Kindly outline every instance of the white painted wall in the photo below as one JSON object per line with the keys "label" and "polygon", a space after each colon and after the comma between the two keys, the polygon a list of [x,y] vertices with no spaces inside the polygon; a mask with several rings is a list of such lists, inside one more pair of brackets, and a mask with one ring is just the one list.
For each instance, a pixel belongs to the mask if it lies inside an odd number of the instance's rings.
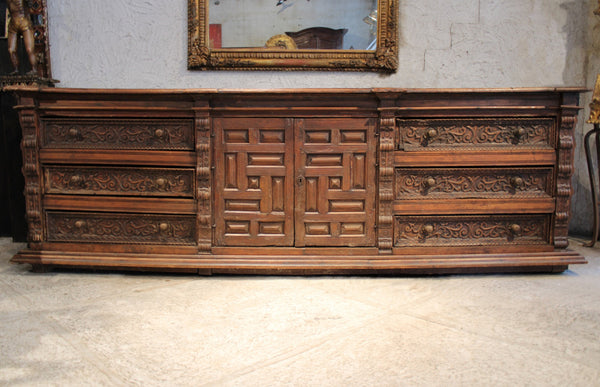
{"label": "white painted wall", "polygon": [[[430,88],[469,87],[593,86],[596,73],[600,72],[600,17],[591,14],[599,2],[592,0],[400,0],[400,38],[399,71],[394,74],[339,72],[212,72],[188,71],[186,67],[187,45],[187,0],[48,0],[49,30],[53,76],[60,81],[60,87],[139,88],[286,88],[317,87],[405,87]],[[588,113],[587,108],[582,114],[576,134],[577,142],[572,231],[585,232],[591,229],[591,206],[588,199],[589,191],[582,147],[583,132],[591,128],[582,124]],[[583,102],[586,107],[590,99],[587,95]]]}

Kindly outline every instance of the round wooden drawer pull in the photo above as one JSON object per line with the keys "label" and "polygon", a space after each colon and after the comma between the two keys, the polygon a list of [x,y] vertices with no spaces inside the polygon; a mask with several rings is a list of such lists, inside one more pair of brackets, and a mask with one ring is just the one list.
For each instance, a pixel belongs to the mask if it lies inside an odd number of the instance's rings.
{"label": "round wooden drawer pull", "polygon": [[165,131],[162,129],[156,129],[154,133],[154,136],[157,138],[161,138],[165,135]]}
{"label": "round wooden drawer pull", "polygon": [[81,229],[85,227],[86,226],[86,222],[83,220],[79,220],[75,222],[75,226],[77,229]]}
{"label": "round wooden drawer pull", "polygon": [[78,138],[79,136],[79,130],[75,128],[70,128],[68,132],[69,136],[73,138]]}
{"label": "round wooden drawer pull", "polygon": [[429,224],[425,225],[424,225],[421,230],[422,234],[426,236],[429,235],[430,235],[433,233],[434,229],[433,225]]}
{"label": "round wooden drawer pull", "polygon": [[510,227],[510,232],[515,235],[520,233],[521,231],[521,226],[517,224],[511,224]]}
{"label": "round wooden drawer pull", "polygon": [[163,188],[166,184],[166,179],[162,178],[158,178],[156,179],[156,183],[159,187]]}
{"label": "round wooden drawer pull", "polygon": [[512,186],[516,188],[521,187],[523,186],[524,182],[522,178],[520,177],[512,177],[510,181]]}
{"label": "round wooden drawer pull", "polygon": [[427,139],[431,139],[438,136],[438,132],[437,130],[433,128],[426,131],[425,136]]}
{"label": "round wooden drawer pull", "polygon": [[159,230],[162,232],[164,232],[168,230],[169,228],[169,224],[165,222],[163,222],[159,224]]}
{"label": "round wooden drawer pull", "polygon": [[70,183],[73,185],[79,185],[83,183],[83,177],[79,175],[72,175],[70,179]]}
{"label": "round wooden drawer pull", "polygon": [[436,180],[432,177],[428,177],[430,178],[424,179],[423,184],[424,187],[426,188],[430,188],[436,185]]}
{"label": "round wooden drawer pull", "polygon": [[520,128],[515,130],[514,130],[513,134],[515,139],[517,142],[523,138],[526,134],[526,130],[522,128]]}

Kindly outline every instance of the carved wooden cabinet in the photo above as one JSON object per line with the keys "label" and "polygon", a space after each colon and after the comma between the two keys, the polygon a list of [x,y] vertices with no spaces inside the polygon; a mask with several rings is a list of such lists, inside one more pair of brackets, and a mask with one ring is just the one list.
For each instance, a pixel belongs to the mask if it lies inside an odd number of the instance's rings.
{"label": "carved wooden cabinet", "polygon": [[472,271],[564,271],[569,264],[586,263],[581,256],[566,249],[571,189],[573,134],[580,89],[432,90],[366,89],[239,90],[105,90],[13,88],[19,97],[30,246],[13,257],[13,262],[30,263],[38,270],[59,265],[94,267],[193,271],[201,273],[318,273],[389,272],[420,273]]}

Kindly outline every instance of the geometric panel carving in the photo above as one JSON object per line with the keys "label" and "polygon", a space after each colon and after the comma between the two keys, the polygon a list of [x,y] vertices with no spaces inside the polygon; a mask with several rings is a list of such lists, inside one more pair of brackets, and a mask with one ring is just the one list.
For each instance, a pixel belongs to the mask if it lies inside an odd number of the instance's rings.
{"label": "geometric panel carving", "polygon": [[450,148],[473,149],[505,147],[534,148],[543,148],[550,149],[554,147],[554,131],[555,123],[553,119],[547,118],[491,118],[477,119],[398,119],[399,131],[397,149],[402,149],[407,151],[416,150],[437,150]]}
{"label": "geometric panel carving", "polygon": [[293,128],[290,119],[230,118],[216,118],[212,120],[215,127],[215,178],[216,192],[223,192],[215,198],[215,238],[217,245],[228,246],[293,246],[294,231],[293,226]]}
{"label": "geometric panel carving", "polygon": [[309,118],[296,120],[296,174],[296,246],[375,246],[375,145],[373,120],[366,118]]}
{"label": "geometric panel carving", "polygon": [[539,215],[488,215],[466,216],[399,216],[395,218],[394,246],[398,247],[419,246],[479,246],[533,244],[549,244],[549,232],[550,216],[545,214]]}

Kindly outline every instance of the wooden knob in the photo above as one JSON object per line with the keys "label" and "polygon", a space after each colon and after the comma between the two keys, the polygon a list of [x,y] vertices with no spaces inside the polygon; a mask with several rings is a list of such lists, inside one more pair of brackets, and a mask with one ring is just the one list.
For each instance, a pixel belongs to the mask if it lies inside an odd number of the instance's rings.
{"label": "wooden knob", "polygon": [[75,227],[79,229],[83,228],[84,226],[85,228],[86,222],[83,220],[79,220],[75,222]]}
{"label": "wooden knob", "polygon": [[511,232],[511,233],[515,234],[519,234],[521,231],[521,226],[517,224],[511,224],[509,228]]}
{"label": "wooden knob", "polygon": [[78,175],[72,175],[70,179],[70,183],[74,185],[78,185],[82,183],[83,181],[83,180],[82,176]]}
{"label": "wooden knob", "polygon": [[165,222],[159,224],[159,230],[162,232],[164,232],[168,230],[169,228],[169,224]]}
{"label": "wooden knob", "polygon": [[523,179],[520,177],[516,176],[511,178],[511,185],[516,188],[519,187],[521,187],[524,183]]}
{"label": "wooden knob", "polygon": [[156,184],[160,187],[162,187],[166,185],[166,179],[162,178],[157,178],[156,180]]}
{"label": "wooden knob", "polygon": [[437,130],[432,128],[432,129],[427,130],[426,134],[426,138],[430,139],[438,136],[438,132]]}
{"label": "wooden knob", "polygon": [[519,128],[513,132],[516,139],[519,139],[525,136],[526,134],[526,130],[522,128]]}
{"label": "wooden knob", "polygon": [[429,224],[422,226],[422,234],[425,235],[429,235],[433,233],[434,229],[433,225]]}
{"label": "wooden knob", "polygon": [[429,177],[423,181],[423,184],[425,188],[430,188],[434,186],[435,186],[436,182],[434,178],[433,177]]}
{"label": "wooden knob", "polygon": [[79,136],[79,130],[75,128],[70,128],[68,132],[69,136],[75,138]]}
{"label": "wooden knob", "polygon": [[155,137],[159,138],[163,137],[165,133],[163,129],[156,129],[154,133]]}

